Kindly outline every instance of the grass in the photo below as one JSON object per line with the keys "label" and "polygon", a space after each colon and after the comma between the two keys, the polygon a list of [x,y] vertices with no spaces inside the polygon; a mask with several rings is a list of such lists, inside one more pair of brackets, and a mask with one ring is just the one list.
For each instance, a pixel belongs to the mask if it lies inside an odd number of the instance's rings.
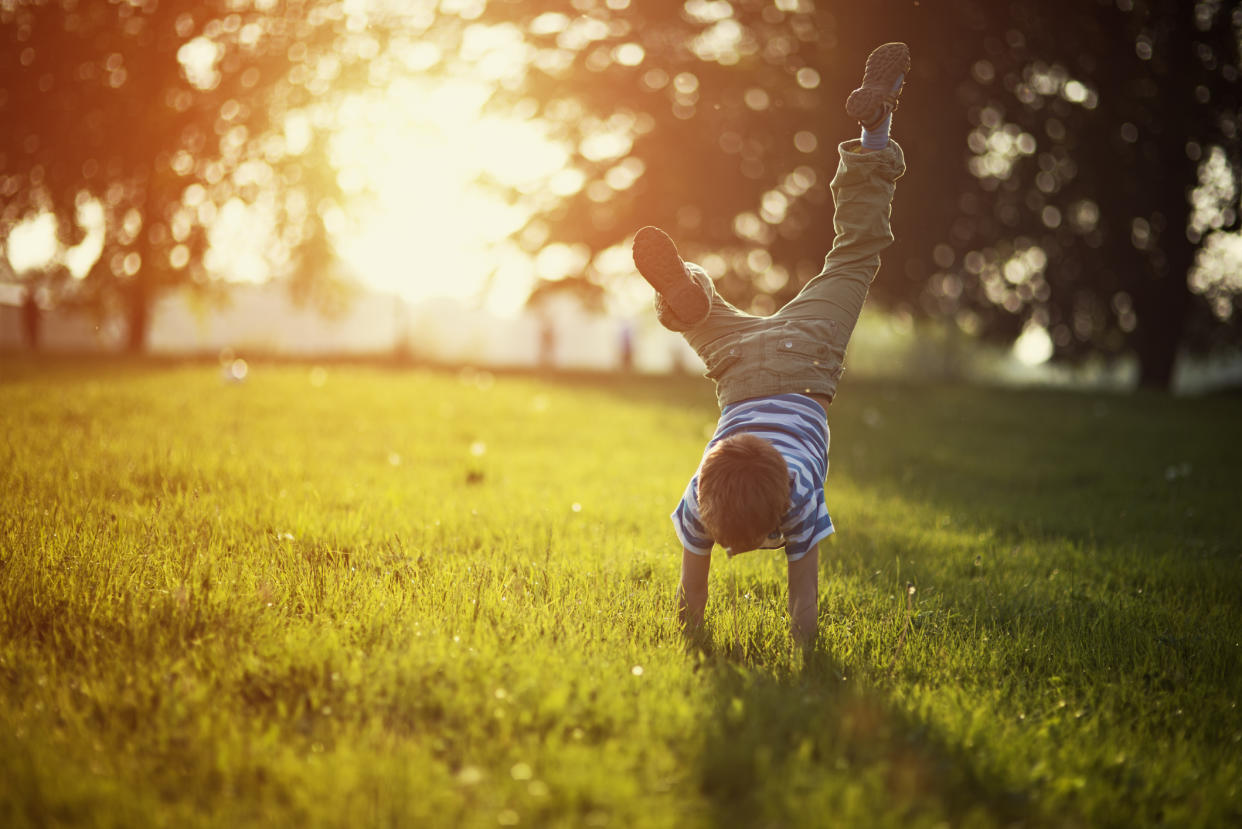
{"label": "grass", "polygon": [[23,361],[6,356],[0,379],[0,825],[638,826],[1235,825],[1242,819],[1242,524],[1238,496],[1242,399],[1096,396],[869,383],[849,378],[833,411],[829,503],[839,530],[821,555],[820,644],[806,655],[788,645],[779,553],[716,560],[705,634],[686,642],[671,621],[679,554],[667,519],[717,414],[707,381],[547,378],[258,364],[245,384],[224,385],[212,367],[134,362]]}

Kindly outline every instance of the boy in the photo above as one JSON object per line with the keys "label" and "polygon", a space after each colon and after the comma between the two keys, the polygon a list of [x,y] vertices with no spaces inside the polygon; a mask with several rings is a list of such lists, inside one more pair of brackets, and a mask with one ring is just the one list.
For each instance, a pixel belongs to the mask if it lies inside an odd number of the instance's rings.
{"label": "boy", "polygon": [[845,111],[862,124],[862,138],[840,144],[840,163],[832,184],[835,238],[822,270],[792,301],[770,318],[743,313],[718,296],[710,279],[700,266],[682,261],[672,240],[657,228],[645,227],[636,234],[633,252],[637,269],[656,290],[656,311],[663,326],[681,332],[707,365],[707,376],[715,381],[722,414],[698,468],[672,518],[684,551],[678,599],[680,621],[687,630],[703,623],[711,548],[718,542],[730,556],[756,548],[786,548],[791,635],[803,645],[814,640],[817,625],[818,543],[834,532],[824,499],[829,437],[826,414],[841,375],[844,351],[880,262],[879,253],[894,240],[888,223],[895,181],[905,172],[903,152],[887,135],[910,61],[906,44],[889,42],[869,55],[861,87],[849,95]]}

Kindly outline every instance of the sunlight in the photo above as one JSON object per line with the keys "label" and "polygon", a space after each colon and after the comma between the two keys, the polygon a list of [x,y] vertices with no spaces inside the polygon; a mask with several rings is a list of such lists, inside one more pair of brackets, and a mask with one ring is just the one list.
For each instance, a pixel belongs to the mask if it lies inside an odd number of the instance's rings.
{"label": "sunlight", "polygon": [[55,216],[48,212],[39,213],[14,226],[0,252],[7,258],[9,266],[19,275],[52,268],[59,264],[64,266],[72,277],[79,279],[85,277],[100,256],[104,243],[105,218],[101,203],[92,199],[80,199],[76,212],[77,223],[84,232],[82,240],[77,246],[62,247],[57,237],[58,222]]}
{"label": "sunlight", "polygon": [[1048,361],[1054,353],[1054,348],[1052,340],[1045,327],[1033,321],[1029,321],[1013,344],[1012,351],[1015,358],[1025,365],[1032,366],[1040,365]]}
{"label": "sunlight", "polygon": [[10,265],[18,273],[45,267],[52,263],[57,251],[56,228],[56,219],[51,213],[43,213],[15,225],[7,238],[5,252]]}
{"label": "sunlight", "polygon": [[338,114],[339,131],[331,149],[343,189],[351,198],[339,227],[333,227],[335,247],[356,277],[378,290],[390,291],[412,301],[438,297],[485,301],[490,310],[513,312],[523,303],[540,269],[508,237],[524,225],[529,207],[506,201],[494,186],[499,184],[534,198],[582,186],[566,167],[568,152],[548,138],[537,121],[483,112],[490,91],[483,81],[460,79],[434,81],[420,78],[396,81],[384,88],[353,96]]}

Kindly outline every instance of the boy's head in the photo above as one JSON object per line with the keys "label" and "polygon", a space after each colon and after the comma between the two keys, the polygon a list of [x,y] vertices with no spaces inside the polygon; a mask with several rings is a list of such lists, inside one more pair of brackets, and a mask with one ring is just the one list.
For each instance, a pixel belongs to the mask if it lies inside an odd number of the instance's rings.
{"label": "boy's head", "polygon": [[789,507],[790,485],[787,466],[782,456],[769,442],[752,434],[742,433],[718,441],[704,457],[698,473],[698,502],[701,520],[716,542],[732,552],[742,552],[757,548],[767,536],[778,528],[782,517]]}

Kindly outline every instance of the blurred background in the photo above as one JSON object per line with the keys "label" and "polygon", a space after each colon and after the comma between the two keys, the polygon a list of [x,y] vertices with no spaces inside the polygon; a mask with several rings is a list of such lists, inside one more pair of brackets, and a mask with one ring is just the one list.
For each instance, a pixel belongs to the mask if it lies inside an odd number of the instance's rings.
{"label": "blurred background", "polygon": [[1242,230],[1240,226],[1242,1],[1212,0],[685,0],[0,0],[0,354],[28,351],[397,358],[462,365],[660,372],[700,370],[696,357],[654,321],[647,284],[634,272],[627,243],[640,225],[662,225],[733,303],[762,315],[776,310],[818,271],[832,235],[831,181],[838,142],[857,133],[841,106],[875,44],[907,40],[915,63],[893,127],[910,163],[893,208],[896,235],[848,357],[852,372],[1195,391],[1242,383]]}

